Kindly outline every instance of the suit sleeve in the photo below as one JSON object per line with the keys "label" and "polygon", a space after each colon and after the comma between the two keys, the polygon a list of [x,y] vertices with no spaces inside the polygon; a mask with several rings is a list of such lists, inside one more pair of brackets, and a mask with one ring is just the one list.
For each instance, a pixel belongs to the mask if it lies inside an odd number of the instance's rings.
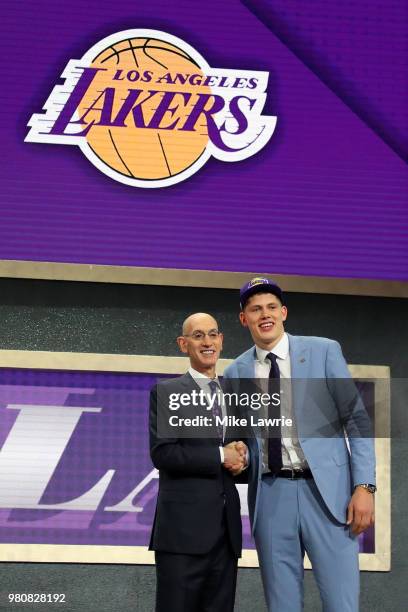
{"label": "suit sleeve", "polygon": [[199,444],[197,439],[194,445],[191,440],[174,438],[162,438],[158,436],[157,429],[158,403],[157,385],[151,390],[150,397],[149,424],[150,444],[150,453],[152,461],[155,467],[160,470],[164,470],[170,473],[190,476],[204,475],[218,475],[222,468],[219,449],[217,445],[209,444]]}
{"label": "suit sleeve", "polygon": [[350,374],[339,344],[333,341],[329,344],[326,357],[326,377],[331,394],[335,401],[344,428],[347,434],[351,453],[351,469],[354,485],[361,483],[368,483],[375,484],[375,456],[373,436],[373,427],[357,388]]}

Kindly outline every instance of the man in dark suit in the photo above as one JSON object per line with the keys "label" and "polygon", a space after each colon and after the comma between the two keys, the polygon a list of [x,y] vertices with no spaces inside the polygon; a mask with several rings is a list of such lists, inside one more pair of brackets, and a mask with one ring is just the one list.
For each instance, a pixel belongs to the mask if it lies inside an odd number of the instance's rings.
{"label": "man in dark suit", "polygon": [[[213,317],[204,313],[197,313],[187,318],[183,325],[182,334],[177,340],[180,350],[189,357],[191,366],[186,374],[178,378],[162,382],[152,389],[150,401],[150,447],[153,464],[159,469],[159,490],[150,548],[155,551],[157,582],[156,612],[232,612],[234,607],[237,567],[237,560],[241,553],[242,540],[239,496],[232,476],[241,471],[245,462],[245,450],[240,453],[233,443],[225,444],[225,427],[213,425],[208,436],[202,437],[162,437],[158,423],[158,407],[166,398],[203,391],[208,398],[217,397],[207,415],[216,423],[215,415],[224,416],[222,393],[215,369],[222,347],[223,338]],[[183,415],[188,414],[189,407],[183,409]]]}

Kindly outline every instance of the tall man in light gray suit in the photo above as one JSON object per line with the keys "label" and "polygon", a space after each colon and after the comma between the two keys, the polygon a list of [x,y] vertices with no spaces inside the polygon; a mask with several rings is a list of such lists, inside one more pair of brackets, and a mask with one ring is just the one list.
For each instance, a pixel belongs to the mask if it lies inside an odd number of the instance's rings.
{"label": "tall man in light gray suit", "polygon": [[[357,535],[374,523],[375,463],[373,440],[367,434],[367,415],[352,381],[339,344],[326,338],[295,336],[288,335],[284,329],[287,311],[281,289],[267,278],[256,277],[242,287],[240,321],[250,332],[255,345],[236,359],[224,372],[226,379],[268,379],[282,388],[285,379],[291,379],[291,384],[286,387],[288,400],[281,394],[280,416],[293,419],[293,428],[282,428],[278,438],[263,438],[256,432],[254,438],[247,440],[250,454],[248,500],[250,517],[257,548],[268,610],[275,612],[297,612],[303,610],[303,559],[305,550],[310,558],[325,612],[357,612],[359,595],[358,545]],[[350,450],[346,444],[344,429],[347,433]]]}

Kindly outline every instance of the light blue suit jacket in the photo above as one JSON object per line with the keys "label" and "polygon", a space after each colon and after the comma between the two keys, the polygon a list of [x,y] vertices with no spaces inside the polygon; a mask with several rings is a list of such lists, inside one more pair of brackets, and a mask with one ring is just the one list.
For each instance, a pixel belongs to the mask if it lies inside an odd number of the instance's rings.
{"label": "light blue suit jacket", "polygon": [[[353,383],[339,344],[335,341],[324,338],[314,337],[292,336],[288,334],[291,369],[293,413],[296,420],[300,444],[322,498],[332,515],[341,523],[346,523],[347,508],[354,485],[361,483],[375,484],[375,457],[373,439],[366,434],[370,429],[367,413]],[[262,473],[262,458],[260,438],[256,437],[247,441],[250,451],[248,499],[249,512],[253,532],[256,525],[258,495]],[[253,347],[236,359],[224,372],[225,379],[254,379],[256,352]],[[346,430],[351,453],[347,446],[344,432]]]}

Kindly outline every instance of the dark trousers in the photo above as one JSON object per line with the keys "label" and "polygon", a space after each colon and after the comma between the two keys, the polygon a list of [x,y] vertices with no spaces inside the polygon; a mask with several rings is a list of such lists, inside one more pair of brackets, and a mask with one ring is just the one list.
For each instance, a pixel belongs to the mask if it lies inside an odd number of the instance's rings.
{"label": "dark trousers", "polygon": [[180,554],[155,551],[157,585],[156,596],[156,612],[233,612],[234,607],[237,572],[237,559],[231,548],[226,530],[224,530],[216,545],[211,551],[203,555]]}

